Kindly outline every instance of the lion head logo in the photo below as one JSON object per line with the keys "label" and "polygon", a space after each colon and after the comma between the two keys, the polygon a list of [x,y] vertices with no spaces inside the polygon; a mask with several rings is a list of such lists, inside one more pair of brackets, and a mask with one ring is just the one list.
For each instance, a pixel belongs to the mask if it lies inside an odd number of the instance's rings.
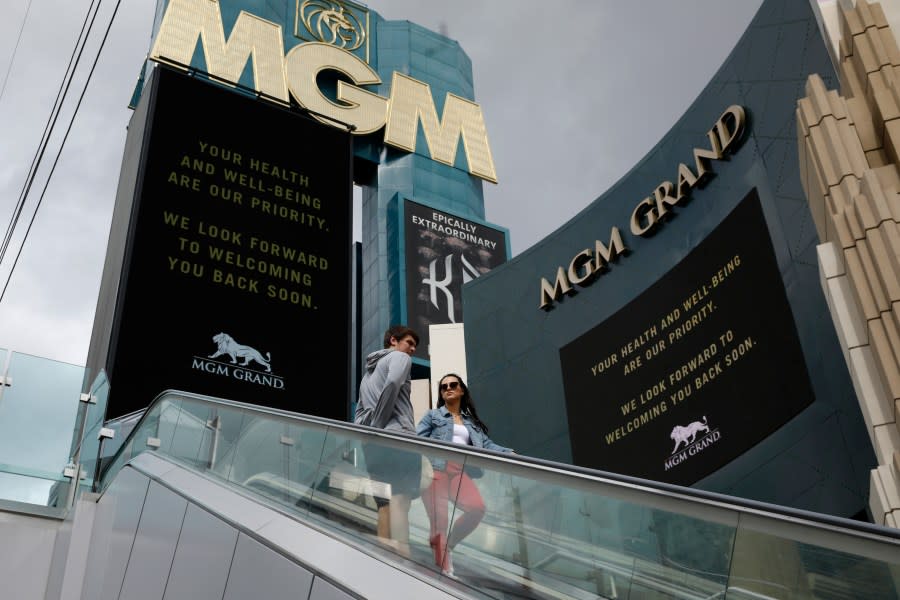
{"label": "lion head logo", "polygon": [[249,365],[250,361],[255,361],[265,368],[267,372],[271,372],[271,368],[269,364],[271,361],[270,353],[266,353],[265,359],[260,352],[252,347],[237,343],[228,333],[218,333],[212,338],[218,349],[208,358],[216,358],[227,354],[231,359],[232,364],[237,364],[237,359],[242,358],[244,362],[238,366],[245,367]]}
{"label": "lion head logo", "polygon": [[310,35],[322,42],[350,51],[354,50],[362,46],[366,37],[365,29],[355,14],[340,0],[304,0],[298,10],[298,18],[303,24]]}

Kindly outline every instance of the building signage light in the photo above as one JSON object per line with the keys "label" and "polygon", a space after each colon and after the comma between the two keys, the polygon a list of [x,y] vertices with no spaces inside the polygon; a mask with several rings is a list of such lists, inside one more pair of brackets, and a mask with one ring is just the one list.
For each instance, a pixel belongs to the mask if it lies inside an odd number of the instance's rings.
{"label": "building signage light", "polygon": [[[390,98],[385,98],[361,87],[382,84],[381,78],[364,60],[344,48],[321,42],[300,43],[284,53],[282,26],[241,10],[227,41],[225,36],[219,2],[215,0],[170,0],[158,31],[150,58],[182,67],[190,64],[199,39],[209,73],[226,81],[237,83],[249,59],[252,64],[254,90],[287,104],[291,96],[302,107],[324,116],[316,118],[329,125],[350,124],[356,135],[370,134],[384,128],[384,144],[410,152],[415,152],[418,126],[421,122],[430,158],[453,167],[460,138],[462,138],[469,173],[496,184],[497,179],[482,112],[478,104],[451,93],[446,94],[443,115],[439,118],[429,84],[397,72],[393,72]],[[323,94],[316,81],[317,75],[324,70],[337,71],[354,82],[337,81],[336,103]]]}
{"label": "building signage light", "polygon": [[[652,193],[635,206],[630,219],[630,230],[635,235],[646,237],[654,233],[664,222],[672,207],[678,205],[688,197],[692,189],[707,179],[712,173],[709,161],[726,159],[726,153],[742,136],[745,128],[746,114],[742,106],[732,105],[727,108],[707,134],[710,145],[709,149],[695,148],[693,152],[696,174],[685,162],[678,165],[676,183],[666,180],[661,182]],[[552,285],[545,277],[540,280],[540,309],[550,310],[563,294],[575,294],[574,285],[587,286],[608,270],[608,263],[628,252],[618,227],[612,227],[608,246],[597,240],[594,249],[586,248],[574,255],[567,268],[558,266],[555,281]]]}

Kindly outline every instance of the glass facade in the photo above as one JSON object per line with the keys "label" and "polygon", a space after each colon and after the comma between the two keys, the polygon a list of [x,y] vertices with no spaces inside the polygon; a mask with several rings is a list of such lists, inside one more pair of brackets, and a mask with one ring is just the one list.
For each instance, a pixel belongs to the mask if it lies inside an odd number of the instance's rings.
{"label": "glass facade", "polygon": [[[381,348],[384,329],[401,319],[401,252],[403,241],[399,238],[398,215],[404,198],[422,200],[464,217],[484,218],[482,180],[470,176],[462,167],[461,143],[456,167],[449,167],[420,154],[427,146],[421,129],[417,141],[417,153],[409,154],[385,148],[375,175],[370,180],[357,182],[365,187],[363,198],[363,291],[362,354]],[[457,42],[407,21],[385,21],[376,15],[373,20],[377,33],[377,69],[383,81],[389,83],[394,70],[429,83],[439,115],[443,112],[444,97],[449,93],[472,99],[474,95],[471,62]],[[384,84],[379,92],[386,96],[390,92]]]}

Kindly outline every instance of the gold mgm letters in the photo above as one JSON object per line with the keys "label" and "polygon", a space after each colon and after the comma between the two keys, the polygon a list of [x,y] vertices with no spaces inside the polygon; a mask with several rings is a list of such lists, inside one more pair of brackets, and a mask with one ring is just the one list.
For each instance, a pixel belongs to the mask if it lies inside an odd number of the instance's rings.
{"label": "gold mgm letters", "polygon": [[[241,10],[227,41],[217,0],[170,0],[149,58],[180,66],[189,65],[199,38],[209,74],[236,83],[250,58],[255,90],[285,103],[289,103],[289,93],[301,106],[325,116],[318,120],[330,125],[339,125],[328,118],[354,126],[356,135],[368,134],[385,127],[384,143],[409,152],[415,152],[417,128],[421,121],[430,156],[433,160],[452,166],[462,136],[469,173],[496,184],[496,174],[481,110],[478,104],[450,93],[446,97],[442,118],[438,117],[429,85],[397,72],[393,74],[390,98],[385,98],[357,86],[376,85],[382,82],[376,71],[352,53],[332,45],[316,42],[297,44],[285,54],[281,26]],[[338,81],[336,93],[339,104],[327,98],[316,85],[316,75],[323,70],[335,70],[349,78],[354,84]]]}
{"label": "gold mgm letters", "polygon": [[[727,108],[707,135],[710,145],[709,149],[695,148],[693,152],[696,174],[684,163],[679,164],[676,185],[669,181],[662,181],[650,196],[645,198],[635,206],[630,219],[630,228],[633,235],[647,236],[664,223],[663,219],[672,208],[687,197],[691,189],[703,181],[711,172],[709,161],[725,159],[725,152],[743,135],[746,118],[744,109],[736,104]],[[558,267],[554,285],[542,277],[540,284],[540,308],[549,310],[562,295],[575,293],[574,285],[587,286],[606,270],[608,263],[627,251],[618,228],[613,226],[608,247],[598,240],[592,253],[590,248],[582,250],[572,258],[567,269]]]}
{"label": "gold mgm letters", "polygon": [[551,309],[554,301],[558,300],[562,294],[570,294],[574,292],[572,285],[576,284],[586,286],[605,271],[609,262],[614,260],[617,256],[625,253],[627,249],[623,242],[620,231],[614,226],[611,230],[609,246],[605,246],[600,240],[596,240],[594,251],[589,248],[583,249],[572,258],[566,271],[562,266],[558,267],[555,283],[551,285],[545,278],[541,278],[541,298],[540,309]]}
{"label": "gold mgm letters", "polygon": [[722,160],[725,156],[725,152],[743,133],[745,121],[745,110],[736,104],[726,109],[707,134],[710,145],[710,149],[694,148],[693,153],[697,173],[693,173],[688,165],[679,163],[676,184],[667,180],[660,183],[654,191],[652,196],[648,196],[636,205],[631,216],[630,225],[631,232],[636,235],[647,236],[662,223],[662,218],[670,211],[669,207],[678,204],[689,195],[691,189],[701,182],[711,173],[709,160]]}

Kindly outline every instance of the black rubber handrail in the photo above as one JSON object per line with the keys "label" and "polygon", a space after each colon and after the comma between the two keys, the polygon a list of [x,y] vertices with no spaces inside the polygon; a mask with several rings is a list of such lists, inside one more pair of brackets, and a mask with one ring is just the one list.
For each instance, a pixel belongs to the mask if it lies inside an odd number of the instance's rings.
{"label": "black rubber handrail", "polygon": [[214,405],[227,406],[260,414],[266,414],[295,421],[312,423],[373,437],[392,439],[422,447],[434,447],[451,450],[455,453],[484,457],[514,464],[525,465],[604,483],[615,484],[665,497],[705,504],[738,512],[751,513],[787,520],[798,521],[823,528],[839,529],[900,544],[900,530],[845,518],[691,488],[649,480],[516,454],[503,453],[378,429],[346,422],[177,390],[165,390],[153,400],[120,448],[110,460],[97,480],[102,482],[107,476],[109,467],[115,464],[121,452],[128,446],[132,436],[139,431],[144,420],[157,404],[170,397],[186,398]]}

